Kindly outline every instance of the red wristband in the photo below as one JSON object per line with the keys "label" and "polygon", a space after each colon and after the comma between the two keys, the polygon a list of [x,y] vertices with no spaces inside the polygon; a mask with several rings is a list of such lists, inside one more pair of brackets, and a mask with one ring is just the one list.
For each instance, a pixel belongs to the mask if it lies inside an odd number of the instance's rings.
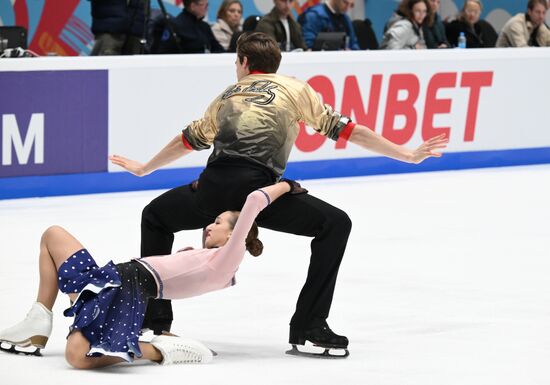
{"label": "red wristband", "polygon": [[356,123],[350,121],[342,130],[339,135],[339,139],[341,139],[348,140],[352,132],[356,125]]}
{"label": "red wristband", "polygon": [[187,149],[192,150],[194,149],[192,147],[186,139],[184,135],[182,133],[182,140],[183,144]]}

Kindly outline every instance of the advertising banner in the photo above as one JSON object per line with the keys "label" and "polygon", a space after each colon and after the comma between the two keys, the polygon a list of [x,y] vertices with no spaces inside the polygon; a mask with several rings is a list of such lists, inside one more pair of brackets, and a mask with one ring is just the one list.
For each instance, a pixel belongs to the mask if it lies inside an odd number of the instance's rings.
{"label": "advertising banner", "polygon": [[108,99],[108,73],[104,70],[93,71],[58,71],[0,72],[0,123],[2,144],[0,148],[0,177],[62,174],[107,171]]}
{"label": "advertising banner", "polygon": [[[543,76],[550,62],[550,50],[531,48],[519,49],[341,52],[312,52],[284,54],[279,73],[305,80],[317,92],[322,101],[395,143],[413,148],[434,135],[445,134],[451,139],[442,158],[430,159],[420,165],[411,165],[386,158],[345,141],[331,141],[300,123],[300,131],[290,158],[285,176],[299,179],[332,177],[550,163],[550,132],[548,128],[546,91],[550,88],[550,78]],[[108,154],[119,154],[143,162],[150,159],[192,121],[201,117],[211,101],[236,81],[234,53],[213,55],[158,55],[121,57],[18,59],[2,62],[0,69],[0,108],[2,135],[0,179],[0,198],[166,188],[186,183],[197,177],[206,164],[210,150],[195,151],[145,178],[137,178],[106,162]],[[63,180],[52,184],[39,175],[52,175]]]}
{"label": "advertising banner", "polygon": [[[446,153],[476,152],[550,147],[550,130],[545,129],[547,102],[544,91],[550,88],[550,78],[543,76],[550,61],[550,50],[524,49],[495,49],[491,50],[465,50],[377,52],[333,52],[284,54],[279,73],[305,80],[317,91],[324,102],[396,143],[413,148],[429,137],[444,133],[451,139]],[[201,117],[211,101],[236,81],[234,66],[235,55],[226,54],[184,59],[201,64],[159,67],[153,71],[149,68],[114,68],[110,70],[110,85],[111,105],[117,107],[110,111],[109,149],[111,153],[121,153],[137,159],[148,159],[190,122]],[[316,134],[313,129],[303,126],[290,157],[290,162],[374,157],[379,156],[347,142],[336,142]],[[210,151],[201,151],[190,155],[168,166],[172,168],[204,166]],[[517,77],[518,69],[528,64],[530,69]],[[109,166],[110,171],[117,171],[117,167]]]}

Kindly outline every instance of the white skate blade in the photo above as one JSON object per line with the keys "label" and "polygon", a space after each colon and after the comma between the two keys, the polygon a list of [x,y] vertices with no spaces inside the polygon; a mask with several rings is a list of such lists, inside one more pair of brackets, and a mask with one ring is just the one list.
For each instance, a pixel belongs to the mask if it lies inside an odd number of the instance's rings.
{"label": "white skate blade", "polygon": [[31,341],[32,340],[28,339],[21,341],[11,341],[3,339],[0,339],[0,344],[8,344],[17,346],[22,347],[27,347],[31,346]]}
{"label": "white skate blade", "polygon": [[312,358],[327,359],[342,359],[348,357],[349,353],[348,349],[326,348],[307,344],[302,350],[298,349],[296,345],[292,345],[292,349],[285,352],[286,354],[296,356]]}
{"label": "white skate blade", "polygon": [[0,339],[0,343],[5,343],[10,344],[21,347],[28,347],[32,346],[39,349],[44,348],[48,340],[48,337],[39,335],[36,335],[21,341],[16,341],[5,339]]}
{"label": "white skate blade", "polygon": [[24,345],[15,344],[10,342],[4,341],[0,341],[0,351],[3,351],[7,353],[14,354],[18,354],[38,356],[42,356],[39,348],[30,344],[30,340],[29,339],[28,344]]}

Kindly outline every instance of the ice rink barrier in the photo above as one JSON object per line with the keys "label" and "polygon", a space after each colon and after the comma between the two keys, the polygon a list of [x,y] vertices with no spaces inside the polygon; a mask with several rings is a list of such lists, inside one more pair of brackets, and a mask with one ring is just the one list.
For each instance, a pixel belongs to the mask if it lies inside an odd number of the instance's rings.
{"label": "ice rink barrier", "polygon": [[[414,51],[314,52],[284,54],[279,73],[306,80],[319,93],[324,102],[395,142],[412,148],[431,136],[443,133],[449,134],[450,144],[442,158],[428,160],[420,165],[411,165],[378,156],[349,143],[327,139],[318,135],[310,128],[302,126],[285,175],[290,178],[303,179],[550,163],[549,90],[550,49],[540,48],[453,50]],[[109,164],[107,154],[119,154],[142,161],[148,160],[193,120],[200,118],[210,102],[235,81],[235,54],[206,55],[171,55],[120,57],[56,57],[0,60],[0,125],[2,142],[0,148],[0,199],[168,188],[187,183],[198,176],[206,163],[210,150],[195,152],[144,178],[134,177]]]}

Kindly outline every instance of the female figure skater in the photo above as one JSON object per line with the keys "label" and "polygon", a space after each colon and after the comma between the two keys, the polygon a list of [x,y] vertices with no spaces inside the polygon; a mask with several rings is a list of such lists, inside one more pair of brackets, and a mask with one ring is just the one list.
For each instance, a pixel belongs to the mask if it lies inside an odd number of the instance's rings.
{"label": "female figure skater", "polygon": [[228,287],[234,284],[234,277],[247,249],[254,257],[262,253],[263,245],[257,237],[258,229],[254,221],[259,212],[276,199],[287,192],[295,193],[306,192],[294,181],[282,181],[249,194],[241,212],[224,211],[205,230],[204,249],[186,250],[167,256],[153,256],[115,265],[112,261],[99,268],[89,253],[76,238],[59,226],[52,226],[45,231],[41,239],[39,259],[40,284],[37,299],[24,320],[15,326],[0,332],[0,342],[11,344],[10,352],[16,352],[15,347],[35,346],[37,350],[33,354],[40,355],[39,349],[44,348],[52,330],[52,308],[56,299],[58,289],[69,296],[72,306],[65,311],[63,315],[75,317],[68,336],[65,355],[69,364],[78,369],[100,368],[124,361],[132,362],[134,358],[145,359],[164,364],[187,363],[205,363],[212,360],[212,352],[201,343],[187,338],[164,335],[157,336],[149,343],[138,341],[148,298],[181,299]]}

